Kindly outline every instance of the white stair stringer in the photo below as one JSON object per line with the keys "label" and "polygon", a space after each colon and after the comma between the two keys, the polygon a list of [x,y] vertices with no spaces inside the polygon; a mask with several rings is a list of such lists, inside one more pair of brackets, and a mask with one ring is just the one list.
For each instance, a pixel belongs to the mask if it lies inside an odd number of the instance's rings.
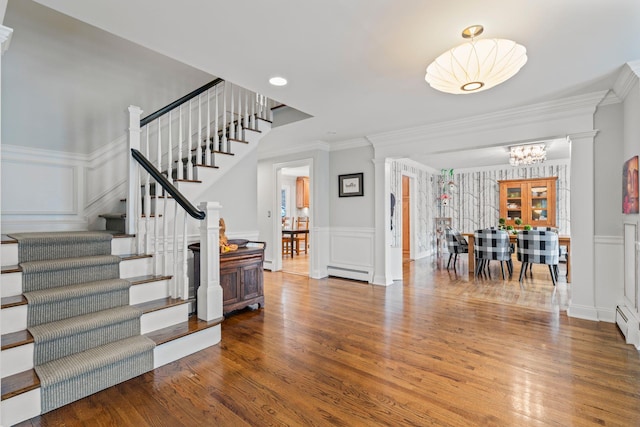
{"label": "white stair stringer", "polygon": [[193,203],[198,200],[201,195],[205,193],[210,186],[223,176],[252,151],[257,149],[259,141],[271,130],[271,122],[259,119],[255,121],[258,124],[260,132],[255,132],[250,130],[246,130],[246,142],[229,141],[234,155],[215,154],[215,160],[217,168],[200,167],[196,166],[194,172],[195,179],[202,181],[201,183],[185,182],[176,181],[176,187],[187,199]]}

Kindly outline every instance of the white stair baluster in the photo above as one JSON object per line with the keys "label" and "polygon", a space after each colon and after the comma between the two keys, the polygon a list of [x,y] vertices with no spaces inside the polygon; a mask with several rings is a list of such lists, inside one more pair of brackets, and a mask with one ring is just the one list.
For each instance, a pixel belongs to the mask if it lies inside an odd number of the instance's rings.
{"label": "white stair baluster", "polygon": [[[218,101],[219,88],[215,87],[215,115],[214,134],[213,151],[220,151],[219,127],[219,111],[218,107],[219,99]],[[212,165],[214,165],[213,161],[215,158],[215,153],[212,156]],[[220,85],[223,87],[225,86]]]}
{"label": "white stair baluster", "polygon": [[[234,105],[233,104],[233,85],[229,83],[229,90],[231,90],[231,111],[229,125],[229,139],[233,138],[234,139],[238,139],[238,135],[236,133],[236,127],[234,123],[235,117],[235,112],[233,109]],[[232,145],[227,140],[227,145]],[[227,149],[228,154],[232,150]]]}
{"label": "white stair baluster", "polygon": [[211,88],[207,92],[207,130],[205,150],[205,164],[208,166],[212,166],[211,145],[212,144],[211,137],[211,115],[210,108]]}
{"label": "white stair baluster", "polygon": [[[160,222],[159,202],[161,194],[160,192],[161,186],[156,182],[156,192],[153,212],[154,218],[154,243],[153,247],[154,259],[153,265],[154,269],[154,274],[159,274],[160,268],[160,249],[159,245],[160,227]],[[158,134],[157,139],[157,145],[156,149],[157,153],[157,161],[156,166],[159,171],[161,171],[162,158],[161,141],[161,116],[157,120],[157,130]]]}
{"label": "white stair baluster", "polygon": [[245,128],[249,128],[250,127],[249,122],[249,91],[245,89],[245,108],[243,122],[243,140],[246,140],[246,133]]}
{"label": "white stair baluster", "polygon": [[201,98],[201,94],[198,97],[198,134],[196,144],[197,144],[196,151],[196,159],[195,164],[203,164],[202,149],[202,142],[203,144],[202,135],[202,114],[201,105],[202,103]]}
{"label": "white stair baluster", "polygon": [[[165,194],[163,200],[163,209],[162,207],[163,223],[162,244],[163,252],[161,275],[168,275],[168,223],[167,213],[168,201],[168,194]],[[172,168],[171,170],[172,162],[172,112],[170,111],[168,115],[168,137],[167,162],[168,166],[167,171],[167,178],[169,182],[173,182],[172,177]]]}
{"label": "white stair baluster", "polygon": [[255,121],[256,117],[255,118],[256,112],[256,105],[257,95],[256,93],[252,93],[251,99],[252,99],[251,105],[250,126],[253,129],[257,129]]}
{"label": "white stair baluster", "polygon": [[180,293],[180,297],[185,300],[189,298],[189,289],[188,266],[188,255],[187,226],[188,216],[187,212],[183,209],[184,215],[183,223],[182,244],[182,249],[183,253],[182,260],[182,278],[181,282],[182,286]]}
{"label": "white stair baluster", "polygon": [[169,288],[171,298],[178,298],[178,284],[180,280],[178,273],[179,272],[178,249],[178,213],[179,213],[177,201],[174,200],[174,214],[173,243],[173,271],[170,289]]}
{"label": "white stair baluster", "polygon": [[[149,219],[150,220],[151,205],[150,184],[150,174],[145,171],[145,186],[144,184],[145,192],[143,205],[144,213],[143,211],[144,223],[144,254],[150,254],[150,240],[151,236]],[[150,155],[150,146],[149,142],[151,125],[150,123],[145,126],[146,130],[145,155],[148,159]],[[158,186],[156,183],[156,194],[158,191]]]}
{"label": "white stair baluster", "polygon": [[188,180],[193,180],[193,173],[192,150],[192,102],[190,99],[188,107],[189,111],[188,118],[188,134],[187,155],[186,178]]}
{"label": "white stair baluster", "polygon": [[243,112],[242,108],[243,104],[242,98],[242,87],[238,86],[238,110],[236,124],[236,135],[237,139],[242,140],[244,139],[243,136],[242,124]]}
{"label": "white stair baluster", "polygon": [[182,105],[180,105],[179,110],[179,123],[178,146],[178,156],[176,166],[177,171],[176,174],[177,179],[179,180],[183,179],[182,156],[183,134],[183,126],[182,122],[183,120]]}
{"label": "white stair baluster", "polygon": [[222,133],[220,145],[220,151],[222,152],[227,149],[227,135],[226,112],[226,92],[227,82],[225,82],[223,88],[222,111]]}

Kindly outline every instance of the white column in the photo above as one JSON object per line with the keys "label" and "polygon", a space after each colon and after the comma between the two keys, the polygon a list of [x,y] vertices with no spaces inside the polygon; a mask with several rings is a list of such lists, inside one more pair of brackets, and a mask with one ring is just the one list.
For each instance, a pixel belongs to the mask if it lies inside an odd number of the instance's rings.
{"label": "white column", "polygon": [[390,220],[390,160],[385,158],[377,158],[373,160],[375,169],[375,199],[374,203],[375,215],[375,228],[374,269],[373,284],[387,286],[393,283],[391,274],[390,251],[391,241],[387,226]]}
{"label": "white column", "polygon": [[594,320],[598,320],[596,303],[595,274],[595,173],[594,142],[597,131],[591,131],[578,134],[573,134],[568,136],[571,142],[571,197],[570,201],[571,217],[571,271],[572,278],[571,289],[571,300],[567,312],[568,316]]}
{"label": "white column", "polygon": [[[2,60],[1,58],[8,49],[13,32],[13,29],[0,25],[0,82],[1,80],[1,76]],[[0,101],[1,99],[1,88],[0,90]],[[0,123],[1,121],[1,111],[0,113]],[[4,6],[6,9],[6,1]],[[0,179],[0,187],[1,185],[1,177]],[[1,146],[1,139],[0,144]],[[1,162],[1,155],[0,160]]]}
{"label": "white column", "polygon": [[135,234],[136,208],[137,189],[137,184],[139,181],[139,167],[137,161],[131,156],[131,149],[140,150],[140,120],[143,110],[136,106],[132,105],[128,107],[129,115],[129,133],[128,137],[129,147],[127,154],[129,163],[128,178],[127,208],[126,213],[126,234]]}
{"label": "white column", "polygon": [[200,285],[197,291],[197,312],[198,318],[207,321],[218,319],[223,317],[223,292],[220,285],[219,252],[219,224],[221,205],[217,202],[202,202],[198,208],[206,213],[205,219],[201,221],[200,230]]}

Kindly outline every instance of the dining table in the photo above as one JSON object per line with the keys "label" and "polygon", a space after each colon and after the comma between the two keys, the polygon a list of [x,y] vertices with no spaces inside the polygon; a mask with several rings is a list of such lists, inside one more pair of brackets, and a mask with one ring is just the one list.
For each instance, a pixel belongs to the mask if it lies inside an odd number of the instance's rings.
{"label": "dining table", "polygon": [[[475,268],[474,244],[475,240],[474,233],[461,233],[467,240],[469,248],[468,257],[468,265],[469,275],[475,275]],[[566,265],[567,269],[566,278],[567,283],[571,283],[571,273],[570,252],[571,240],[570,236],[566,235],[559,235],[558,238],[559,242],[559,246],[565,246],[567,251],[566,254]],[[510,242],[516,245],[517,239],[517,234],[509,234]]]}
{"label": "dining table", "polygon": [[291,258],[295,257],[294,256],[294,248],[293,243],[295,239],[296,236],[300,234],[307,234],[309,233],[309,229],[305,229],[299,228],[301,229],[287,228],[283,228],[282,231],[283,238],[286,236],[290,237],[289,238],[291,250]]}

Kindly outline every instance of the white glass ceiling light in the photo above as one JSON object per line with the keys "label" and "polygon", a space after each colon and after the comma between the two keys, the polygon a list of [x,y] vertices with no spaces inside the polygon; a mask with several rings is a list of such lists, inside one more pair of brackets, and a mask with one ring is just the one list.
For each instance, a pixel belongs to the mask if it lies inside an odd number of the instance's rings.
{"label": "white glass ceiling light", "polygon": [[483,33],[483,28],[480,24],[463,29],[462,36],[471,40],[447,51],[441,55],[432,63],[427,68],[425,79],[434,89],[453,94],[464,94],[482,91],[497,85],[514,76],[527,61],[526,48],[513,41],[504,39],[489,39],[475,40],[475,37]]}
{"label": "white glass ceiling light", "polygon": [[527,144],[529,145],[513,146],[510,147],[510,163],[512,166],[527,165],[544,162],[546,159],[546,148],[545,144]]}

